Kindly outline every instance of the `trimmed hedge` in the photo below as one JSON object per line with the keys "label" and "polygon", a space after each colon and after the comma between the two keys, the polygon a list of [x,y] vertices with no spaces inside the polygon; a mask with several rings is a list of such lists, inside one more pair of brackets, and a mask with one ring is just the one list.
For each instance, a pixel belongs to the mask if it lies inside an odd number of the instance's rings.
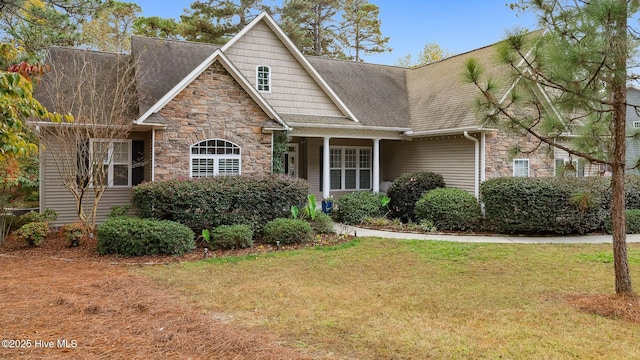
{"label": "trimmed hedge", "polygon": [[198,234],[204,229],[212,229],[222,225],[247,224],[256,232],[260,232],[266,223],[276,218],[289,216],[291,205],[302,207],[306,202],[309,186],[306,180],[274,175],[257,177],[251,176],[228,176],[194,179],[176,179],[142,184],[134,188],[132,201],[140,217],[175,221],[187,226]]}
{"label": "trimmed hedge", "polygon": [[275,244],[279,241],[281,245],[303,243],[308,243],[313,240],[314,232],[310,224],[304,220],[287,218],[279,218],[267,223],[264,228],[262,240],[266,243]]}
{"label": "trimmed hedge", "polygon": [[[626,215],[626,234],[640,234],[640,209],[627,209],[625,213]],[[612,234],[612,224],[611,217],[607,215],[604,226],[605,230],[608,234]]]}
{"label": "trimmed hedge", "polygon": [[610,180],[602,177],[578,178],[534,178],[506,177],[489,180],[483,183],[480,189],[481,199],[485,206],[486,221],[488,226],[502,233],[555,233],[562,234],[577,233],[581,234],[601,229],[605,216],[609,212],[611,199],[609,186]]}
{"label": "trimmed hedge", "polygon": [[320,211],[316,211],[315,219],[311,219],[310,217],[306,216],[301,217],[309,223],[316,234],[331,234],[335,233],[333,220],[330,216]]}
{"label": "trimmed hedge", "polygon": [[375,193],[367,191],[359,191],[340,196],[335,202],[335,206],[332,213],[337,222],[353,225],[362,223],[365,218],[370,217],[378,217],[383,215],[386,209],[382,205],[382,199],[385,195],[379,193]]}
{"label": "trimmed hedge", "polygon": [[472,231],[476,230],[481,216],[480,207],[476,198],[471,194],[463,190],[455,188],[437,188],[426,193],[416,202],[415,209],[416,218],[421,222],[424,220],[430,221],[438,230],[459,231]]}
{"label": "trimmed hedge", "polygon": [[405,222],[417,220],[414,212],[415,204],[422,196],[425,193],[432,189],[445,187],[445,183],[442,175],[427,171],[404,173],[400,177],[393,181],[387,192],[387,196],[391,199],[389,206],[390,210],[390,215],[394,218],[398,218]]}
{"label": "trimmed hedge", "polygon": [[117,217],[108,220],[97,227],[98,249],[99,254],[116,254],[126,256],[137,256],[161,254],[174,255],[181,255],[195,249],[195,240],[194,232],[187,227],[178,223],[166,220],[160,221],[148,219]]}
{"label": "trimmed hedge", "polygon": [[247,248],[253,246],[253,231],[248,225],[221,225],[211,231],[209,243],[215,248],[226,249]]}

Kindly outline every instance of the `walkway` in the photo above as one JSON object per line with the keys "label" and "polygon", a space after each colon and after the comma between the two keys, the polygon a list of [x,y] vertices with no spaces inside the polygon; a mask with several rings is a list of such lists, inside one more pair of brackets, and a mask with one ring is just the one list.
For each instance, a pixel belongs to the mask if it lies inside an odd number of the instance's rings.
{"label": "walkway", "polygon": [[[489,235],[441,234],[405,233],[367,229],[341,224],[335,224],[336,231],[341,234],[346,233],[362,237],[374,237],[400,239],[429,240],[478,243],[522,243],[526,244],[543,243],[590,243],[594,244],[605,243],[612,243],[612,235],[579,235],[557,236],[530,236],[508,235]],[[627,234],[627,242],[640,242],[640,234]]]}

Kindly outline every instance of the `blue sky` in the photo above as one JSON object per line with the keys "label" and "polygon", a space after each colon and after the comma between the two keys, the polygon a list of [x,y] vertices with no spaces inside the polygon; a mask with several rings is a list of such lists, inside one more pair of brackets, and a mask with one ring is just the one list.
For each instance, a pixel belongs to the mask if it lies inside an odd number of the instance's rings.
{"label": "blue sky", "polygon": [[[427,42],[435,42],[447,51],[458,54],[491,44],[504,39],[507,31],[518,27],[532,30],[537,28],[535,16],[530,13],[524,13],[512,10],[505,4],[516,0],[369,0],[380,8],[380,18],[382,22],[382,34],[391,38],[389,44],[393,52],[364,57],[365,62],[392,65],[399,58],[409,53],[415,58]],[[188,0],[129,0],[142,6],[144,16],[179,17],[192,1]],[[276,0],[262,0],[265,5],[273,6],[281,2]]]}

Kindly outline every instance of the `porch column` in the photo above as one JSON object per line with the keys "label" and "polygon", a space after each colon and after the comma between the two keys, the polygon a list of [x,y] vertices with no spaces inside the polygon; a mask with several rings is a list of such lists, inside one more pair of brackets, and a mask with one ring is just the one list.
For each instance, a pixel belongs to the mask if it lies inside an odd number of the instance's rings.
{"label": "porch column", "polygon": [[379,149],[380,139],[376,138],[373,141],[373,162],[372,166],[373,166],[372,172],[373,192],[377,194],[380,190],[380,153]]}
{"label": "porch column", "polygon": [[330,195],[330,145],[329,143],[330,137],[323,137],[323,154],[322,159],[323,163],[323,167],[322,180],[323,178],[322,194],[323,198],[328,198]]}

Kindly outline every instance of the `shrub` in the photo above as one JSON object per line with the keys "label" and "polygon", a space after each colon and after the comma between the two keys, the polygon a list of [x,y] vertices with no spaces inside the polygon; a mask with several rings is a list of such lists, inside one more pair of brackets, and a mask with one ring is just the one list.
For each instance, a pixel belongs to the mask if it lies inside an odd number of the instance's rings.
{"label": "shrub", "polygon": [[334,222],[330,216],[320,211],[316,211],[315,219],[308,218],[306,215],[304,218],[309,223],[316,234],[331,234],[335,233],[334,226]]}
{"label": "shrub", "polygon": [[609,180],[605,178],[595,177],[581,179],[577,178],[528,178],[508,177],[488,180],[482,184],[480,191],[482,201],[485,205],[486,219],[489,225],[499,232],[510,233],[585,233],[600,229],[603,221],[610,208],[610,201]]}
{"label": "shrub", "polygon": [[[640,209],[629,209],[625,211],[626,215],[626,234],[640,234]],[[612,234],[612,224],[611,217],[607,216],[604,222],[604,226],[605,230],[608,234]]]}
{"label": "shrub", "polygon": [[314,233],[309,223],[303,220],[286,218],[279,218],[269,222],[264,226],[263,235],[263,242],[268,243],[275,244],[279,241],[281,245],[301,243],[310,243],[313,239]]}
{"label": "shrub", "polygon": [[385,207],[382,206],[382,200],[385,196],[382,194],[365,191],[360,191],[358,192],[353,192],[342,196],[335,201],[335,207],[332,212],[332,214],[338,222],[349,224],[359,224],[363,222],[366,217],[377,217],[382,216],[385,212]]}
{"label": "shrub", "polygon": [[476,230],[478,221],[480,217],[480,207],[476,198],[469,193],[463,190],[455,188],[439,188],[430,191],[424,194],[421,199],[416,202],[415,209],[416,217],[420,220],[420,224],[424,224],[430,227],[435,226],[438,230],[461,231]]}
{"label": "shrub", "polygon": [[414,213],[415,203],[421,198],[423,194],[430,190],[437,188],[445,187],[445,183],[442,175],[431,172],[413,172],[403,174],[392,183],[387,192],[387,194],[391,200],[389,205],[390,209],[390,215],[395,218],[398,218],[405,222],[411,221],[416,222],[417,219]]}
{"label": "shrub", "polygon": [[85,229],[84,224],[80,221],[76,221],[70,224],[66,224],[62,226],[61,231],[63,235],[69,242],[70,246],[79,246],[81,242],[85,235]]}
{"label": "shrub", "polygon": [[136,256],[162,254],[173,255],[181,255],[195,248],[194,232],[187,227],[178,223],[164,220],[160,221],[136,218],[119,217],[110,219],[97,227],[98,245],[98,253],[103,254],[116,254],[126,256]]}
{"label": "shrub", "polygon": [[228,176],[194,179],[176,179],[142,184],[134,188],[132,201],[139,217],[174,221],[184,224],[197,233],[205,229],[212,229],[222,225],[247,224],[256,232],[260,232],[267,222],[279,217],[288,217],[292,205],[301,206],[306,202],[309,190],[308,181],[273,175],[260,177],[252,176]]}
{"label": "shrub", "polygon": [[35,221],[26,224],[22,226],[16,231],[15,235],[21,239],[26,241],[30,246],[39,246],[45,238],[50,232],[49,223],[45,221]]}
{"label": "shrub", "polygon": [[225,249],[246,248],[253,246],[253,232],[250,226],[239,224],[237,225],[222,225],[214,229],[210,233],[210,238],[209,243],[215,248]]}
{"label": "shrub", "polygon": [[57,220],[57,213],[54,209],[46,208],[42,213],[35,211],[31,211],[22,215],[18,217],[17,222],[17,226],[20,227],[29,223],[36,222],[46,222],[51,223]]}

